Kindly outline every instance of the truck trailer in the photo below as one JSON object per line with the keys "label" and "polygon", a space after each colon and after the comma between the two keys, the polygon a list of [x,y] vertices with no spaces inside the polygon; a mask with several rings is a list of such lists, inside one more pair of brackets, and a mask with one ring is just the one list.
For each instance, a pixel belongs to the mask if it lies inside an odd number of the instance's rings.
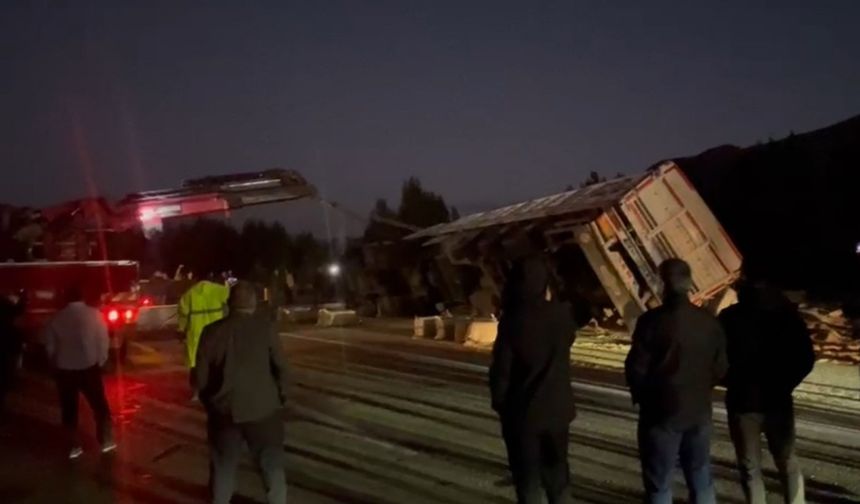
{"label": "truck trailer", "polygon": [[478,267],[495,285],[496,292],[500,294],[506,269],[512,259],[523,250],[523,241],[529,241],[527,249],[541,253],[549,263],[565,296],[576,304],[587,304],[593,317],[612,309],[629,329],[644,311],[660,304],[662,287],[658,275],[658,264],[669,258],[682,258],[690,264],[694,283],[691,298],[696,304],[717,306],[728,294],[741,269],[742,256],[714,215],[679,167],[670,161],[652,170],[468,216],[412,234],[408,239],[420,240],[428,247],[435,247],[438,267],[450,283],[457,283],[457,268]]}

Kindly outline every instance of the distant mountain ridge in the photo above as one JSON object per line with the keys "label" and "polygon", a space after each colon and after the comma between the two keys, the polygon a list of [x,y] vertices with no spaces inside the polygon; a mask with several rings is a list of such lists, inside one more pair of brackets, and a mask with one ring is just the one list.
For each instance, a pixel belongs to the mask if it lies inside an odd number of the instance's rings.
{"label": "distant mountain ridge", "polygon": [[860,258],[855,251],[860,239],[860,115],[827,127],[744,148],[728,145],[717,146],[694,156],[672,159],[683,169],[745,255],[751,269],[789,288],[801,288],[831,292],[857,288],[860,283]]}

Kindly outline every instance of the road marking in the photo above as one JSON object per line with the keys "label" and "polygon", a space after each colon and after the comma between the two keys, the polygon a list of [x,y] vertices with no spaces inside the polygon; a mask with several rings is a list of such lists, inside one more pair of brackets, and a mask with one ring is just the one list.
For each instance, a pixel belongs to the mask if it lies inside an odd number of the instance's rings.
{"label": "road marking", "polygon": [[305,416],[320,422],[323,425],[327,423],[344,431],[370,444],[374,444],[391,451],[395,451],[407,456],[417,456],[418,452],[397,444],[384,440],[353,423],[341,420],[333,416],[324,413],[314,408],[293,403],[290,406],[293,410],[298,411]]}
{"label": "road marking", "polygon": [[[358,348],[380,354],[412,361],[479,373],[488,373],[488,366],[464,362],[445,358],[417,355],[412,353],[380,348],[376,345],[364,342],[337,340],[315,336],[303,335],[290,332],[281,332],[282,335],[290,338],[340,346]],[[797,419],[796,424],[797,430],[803,432],[809,439],[818,439],[840,445],[849,446],[860,449],[860,430]],[[590,382],[570,382],[575,391],[588,392],[620,399],[629,399],[629,392],[623,388]],[[728,416],[725,407],[721,405],[714,405],[715,419],[726,424]]]}
{"label": "road marking", "polygon": [[130,342],[129,345],[143,353],[150,354],[156,354],[160,352],[157,349],[150,345],[138,342]]}
{"label": "road marking", "polygon": [[484,365],[468,363],[447,359],[413,354],[405,352],[375,348],[375,345],[369,344],[364,344],[352,341],[332,340],[333,339],[303,335],[287,332],[282,332],[281,334],[291,338],[322,343],[350,347],[368,349],[380,354],[401,357],[424,363],[434,364],[451,368],[476,372],[486,372],[488,368]]}
{"label": "road marking", "polygon": [[184,445],[180,443],[176,443],[171,445],[154,456],[151,460],[152,463],[157,463],[161,461],[171,455],[181,450]]}
{"label": "road marking", "polygon": [[150,366],[159,365],[165,362],[166,360],[162,354],[155,348],[149,345],[137,342],[130,342],[129,345],[135,350],[134,354],[129,356],[129,360],[135,365]]}

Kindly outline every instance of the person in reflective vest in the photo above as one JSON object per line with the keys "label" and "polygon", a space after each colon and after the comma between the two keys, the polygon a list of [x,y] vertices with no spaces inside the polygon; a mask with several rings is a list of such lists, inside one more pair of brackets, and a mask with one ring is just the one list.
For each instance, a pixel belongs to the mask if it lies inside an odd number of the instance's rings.
{"label": "person in reflective vest", "polygon": [[[226,308],[229,295],[229,289],[227,285],[210,280],[201,280],[191,287],[180,299],[178,307],[178,330],[185,335],[186,355],[186,361],[193,374],[196,363],[196,356],[201,334],[206,326],[223,318],[226,314]],[[192,379],[192,387],[197,391]]]}

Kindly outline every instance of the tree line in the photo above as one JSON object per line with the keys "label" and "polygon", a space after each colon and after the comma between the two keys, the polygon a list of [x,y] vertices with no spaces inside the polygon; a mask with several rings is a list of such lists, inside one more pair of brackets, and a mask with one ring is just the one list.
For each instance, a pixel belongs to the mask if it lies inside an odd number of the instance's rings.
{"label": "tree line", "polygon": [[290,234],[280,222],[266,222],[258,220],[247,220],[240,228],[224,220],[201,218],[176,226],[169,226],[149,239],[149,257],[143,257],[144,269],[150,272],[157,270],[172,276],[179,266],[202,275],[207,273],[232,271],[235,275],[255,281],[265,282],[277,271],[289,271],[299,281],[311,281],[316,273],[331,259],[328,244],[309,233]]}

